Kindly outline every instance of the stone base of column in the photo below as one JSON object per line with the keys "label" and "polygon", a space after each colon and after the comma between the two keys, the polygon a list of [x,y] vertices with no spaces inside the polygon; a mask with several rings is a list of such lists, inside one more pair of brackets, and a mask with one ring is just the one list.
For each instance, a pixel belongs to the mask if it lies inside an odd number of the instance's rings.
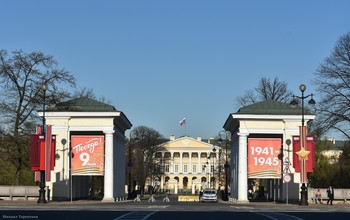
{"label": "stone base of column", "polygon": [[115,199],[112,197],[105,197],[100,201],[103,202],[115,202]]}
{"label": "stone base of column", "polygon": [[245,204],[247,204],[251,202],[248,200],[236,200],[236,203]]}

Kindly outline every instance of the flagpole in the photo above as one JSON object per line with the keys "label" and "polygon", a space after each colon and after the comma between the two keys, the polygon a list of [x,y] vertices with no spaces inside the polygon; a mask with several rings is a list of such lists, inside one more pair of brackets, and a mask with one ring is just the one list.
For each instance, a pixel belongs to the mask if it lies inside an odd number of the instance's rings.
{"label": "flagpole", "polygon": [[180,126],[185,125],[185,136],[187,136],[186,131],[187,127],[186,118],[185,116],[179,123],[180,123]]}
{"label": "flagpole", "polygon": [[185,136],[187,136],[187,133],[186,135],[187,131],[187,123],[185,123]]}

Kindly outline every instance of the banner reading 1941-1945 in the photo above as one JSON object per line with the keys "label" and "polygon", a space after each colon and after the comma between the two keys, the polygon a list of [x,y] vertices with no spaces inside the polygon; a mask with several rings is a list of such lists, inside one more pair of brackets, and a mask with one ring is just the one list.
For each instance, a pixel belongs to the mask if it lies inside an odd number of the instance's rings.
{"label": "banner reading 1941-1945", "polygon": [[248,138],[248,178],[281,178],[281,162],[278,156],[281,151],[281,139],[277,138]]}
{"label": "banner reading 1941-1945", "polygon": [[104,175],[104,135],[72,135],[71,140],[72,154],[74,155],[72,159],[72,175]]}

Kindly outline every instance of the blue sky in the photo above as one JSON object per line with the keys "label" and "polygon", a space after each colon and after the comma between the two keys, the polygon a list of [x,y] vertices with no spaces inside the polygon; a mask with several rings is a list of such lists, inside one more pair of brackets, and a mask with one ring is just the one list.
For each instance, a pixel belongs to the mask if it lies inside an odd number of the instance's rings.
{"label": "blue sky", "polygon": [[[269,0],[261,1],[189,0],[97,1],[77,0],[73,1],[63,0],[58,1],[30,0],[26,1],[4,0],[0,2],[0,48],[10,51],[21,49],[25,52],[40,51],[55,57],[61,67],[71,72],[76,78],[79,87],[92,88],[98,97],[104,97],[119,110],[125,113],[134,126],[144,125],[156,129],[166,137],[173,135],[178,137],[185,134],[194,137],[200,136],[204,138],[215,137],[222,127],[229,114],[238,110],[234,100],[248,89],[253,89],[261,77],[277,78],[288,83],[289,89],[299,94],[298,86],[302,83],[307,85],[307,92],[318,94],[312,82],[315,71],[324,58],[329,56],[339,37],[350,31],[350,1],[331,0],[327,1],[293,1]],[[186,128],[179,126],[179,121],[186,116],[187,120]]]}

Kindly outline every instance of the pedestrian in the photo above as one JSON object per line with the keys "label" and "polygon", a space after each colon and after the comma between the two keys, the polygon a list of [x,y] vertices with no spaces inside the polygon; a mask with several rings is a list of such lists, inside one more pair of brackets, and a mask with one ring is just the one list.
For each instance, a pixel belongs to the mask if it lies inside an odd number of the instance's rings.
{"label": "pedestrian", "polygon": [[316,205],[318,200],[320,204],[323,204],[321,196],[321,192],[319,188],[315,194],[315,201]]}
{"label": "pedestrian", "polygon": [[330,204],[331,206],[334,199],[334,188],[333,190],[332,186],[329,186],[328,190],[327,188],[327,197],[328,195],[327,205]]}

